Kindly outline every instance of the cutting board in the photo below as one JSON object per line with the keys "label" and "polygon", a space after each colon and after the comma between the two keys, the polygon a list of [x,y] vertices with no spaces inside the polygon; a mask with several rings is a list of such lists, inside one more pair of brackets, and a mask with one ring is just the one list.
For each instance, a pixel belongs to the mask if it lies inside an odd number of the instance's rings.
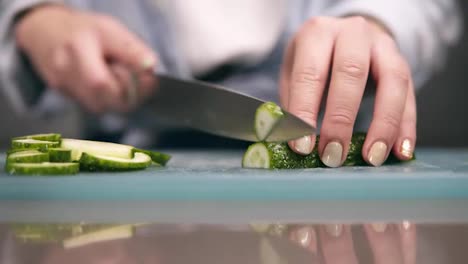
{"label": "cutting board", "polygon": [[[321,221],[337,219],[353,221],[376,219],[397,220],[411,218],[423,221],[468,222],[468,150],[421,149],[417,153],[417,161],[377,168],[369,167],[346,167],[334,169],[323,168],[299,170],[258,170],[241,168],[242,150],[168,151],[174,156],[166,168],[152,168],[143,171],[116,173],[81,173],[75,176],[53,177],[40,177],[12,176],[0,172],[0,221],[8,221],[30,219],[41,221],[88,219],[99,221],[123,221],[138,220],[215,222],[224,221],[244,221],[256,219],[299,221]],[[4,166],[2,154],[0,166]]]}

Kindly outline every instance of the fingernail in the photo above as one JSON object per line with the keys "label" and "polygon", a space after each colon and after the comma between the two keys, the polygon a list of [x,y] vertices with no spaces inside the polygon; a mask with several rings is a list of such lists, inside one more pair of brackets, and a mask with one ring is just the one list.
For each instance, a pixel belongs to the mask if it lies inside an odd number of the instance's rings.
{"label": "fingernail", "polygon": [[400,152],[403,156],[409,159],[411,159],[413,155],[413,152],[412,145],[409,139],[404,139],[401,145]]}
{"label": "fingernail", "polygon": [[147,70],[151,69],[154,65],[155,63],[155,59],[151,56],[149,56],[144,58],[141,65],[143,70]]}
{"label": "fingernail", "polygon": [[342,231],[343,228],[341,224],[327,224],[329,225],[325,225],[325,230],[330,236],[335,237],[339,237],[341,235]]}
{"label": "fingernail", "polygon": [[374,166],[379,166],[383,164],[385,160],[387,151],[387,145],[384,143],[379,141],[373,144],[369,152],[369,154],[368,158],[370,163]]}
{"label": "fingernail", "polygon": [[296,239],[299,244],[303,247],[305,248],[309,248],[311,242],[315,235],[315,231],[312,229],[308,227],[301,227],[303,228],[299,228],[296,232]]}
{"label": "fingernail", "polygon": [[322,161],[326,166],[331,167],[339,167],[341,164],[343,148],[341,144],[337,142],[331,142],[326,145],[322,157]]}
{"label": "fingernail", "polygon": [[387,228],[387,224],[383,223],[372,223],[371,226],[374,231],[378,233],[382,233],[385,232],[386,228]]}
{"label": "fingernail", "polygon": [[312,151],[311,137],[309,136],[305,136],[295,141],[294,144],[296,151],[300,153],[301,154],[310,154]]}
{"label": "fingernail", "polygon": [[408,221],[404,221],[403,220],[402,225],[403,230],[408,231],[411,227],[411,223]]}

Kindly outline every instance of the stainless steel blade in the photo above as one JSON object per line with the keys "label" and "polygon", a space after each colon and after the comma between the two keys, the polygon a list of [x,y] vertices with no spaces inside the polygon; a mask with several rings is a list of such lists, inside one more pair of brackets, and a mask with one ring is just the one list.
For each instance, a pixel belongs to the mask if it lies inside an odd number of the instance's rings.
{"label": "stainless steel blade", "polygon": [[[221,136],[248,141],[257,141],[254,130],[254,121],[256,109],[265,102],[256,98],[233,91],[227,89],[223,87],[198,81],[194,81],[182,80],[168,76],[157,74],[157,90],[156,95],[149,99],[146,105],[154,116],[160,119],[173,124],[188,127]],[[286,141],[315,133],[315,128],[293,115],[285,112],[285,116],[278,124],[267,140],[270,141]]]}

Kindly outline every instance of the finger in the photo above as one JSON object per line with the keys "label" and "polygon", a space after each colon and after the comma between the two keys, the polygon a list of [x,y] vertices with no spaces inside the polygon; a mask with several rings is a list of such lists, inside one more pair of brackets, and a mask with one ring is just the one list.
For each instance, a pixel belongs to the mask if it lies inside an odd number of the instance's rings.
{"label": "finger", "polygon": [[370,246],[373,253],[374,259],[374,264],[404,264],[400,245],[399,236],[398,230],[389,225],[382,223],[376,223],[372,224],[363,226],[369,242]]}
{"label": "finger", "polygon": [[363,94],[367,80],[370,62],[370,51],[371,47],[368,30],[366,22],[363,18],[358,17],[348,19],[342,22],[343,26],[336,40],[331,81],[326,106],[319,145],[319,151],[321,155],[322,162],[329,167],[337,167],[341,165],[348,150],[354,124]]}
{"label": "finger", "polygon": [[293,63],[295,50],[295,37],[287,45],[285,53],[283,57],[283,62],[281,66],[280,73],[280,82],[279,80],[280,85],[279,89],[280,101],[281,106],[285,109],[288,109],[289,99],[290,78],[290,74],[292,70]]}
{"label": "finger", "polygon": [[413,224],[407,221],[403,221],[403,223],[399,225],[399,231],[401,239],[401,249],[402,251],[404,264],[416,264],[417,248],[417,241],[416,226]]}
{"label": "finger", "polygon": [[341,264],[357,264],[358,262],[354,249],[353,241],[350,227],[345,225],[337,224],[330,224],[319,228],[319,238],[321,245],[322,255],[325,263],[330,264],[340,263]]}
{"label": "finger", "polygon": [[406,98],[406,102],[403,114],[398,137],[395,144],[393,149],[395,156],[402,160],[408,160],[412,158],[415,147],[416,141],[416,131],[417,115],[415,93],[413,83],[410,79],[410,84]]}
{"label": "finger", "polygon": [[407,96],[409,85],[409,69],[406,63],[400,54],[393,40],[388,35],[377,39],[372,50],[372,72],[377,82],[377,88],[373,118],[363,148],[363,157],[369,163],[375,166],[380,166],[386,159],[400,131],[400,125],[407,100]]}
{"label": "finger", "polygon": [[116,111],[127,112],[130,108],[132,98],[128,96],[127,90],[132,89],[133,83],[132,79],[132,75],[128,69],[124,66],[120,64],[114,63],[110,63],[109,67],[114,76],[118,82],[120,90],[118,101],[114,106]]}
{"label": "finger", "polygon": [[[318,18],[310,21],[299,33],[296,39],[294,54],[294,59],[289,83],[288,106],[288,110],[293,114],[310,124],[316,126],[321,101],[327,80],[336,32],[335,20],[328,18]],[[315,136],[307,136],[295,141],[290,142],[290,147],[296,152],[302,154],[311,154],[315,143]]]}
{"label": "finger", "polygon": [[72,70],[74,71],[69,73],[68,84],[70,87],[74,87],[73,92],[81,103],[87,108],[92,111],[101,111],[105,109],[109,103],[115,103],[119,97],[119,88],[117,82],[110,72],[108,66],[105,61],[102,52],[98,39],[92,32],[85,32],[80,34],[72,41],[68,47],[73,63]]}
{"label": "finger", "polygon": [[318,249],[318,245],[317,234],[315,230],[312,226],[306,226],[308,225],[304,226],[298,226],[296,227],[290,232],[289,237],[292,241],[296,243],[300,246],[306,249],[312,253],[317,255]]}
{"label": "finger", "polygon": [[130,68],[133,72],[147,71],[150,75],[156,64],[156,56],[152,50],[139,38],[114,19],[107,16],[99,16],[99,30],[105,54],[112,59],[124,64]]}

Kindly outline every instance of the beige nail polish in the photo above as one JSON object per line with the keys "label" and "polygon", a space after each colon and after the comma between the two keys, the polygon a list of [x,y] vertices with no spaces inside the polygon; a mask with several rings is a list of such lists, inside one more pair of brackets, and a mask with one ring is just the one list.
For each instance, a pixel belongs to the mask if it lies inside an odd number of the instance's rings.
{"label": "beige nail polish", "polygon": [[327,224],[329,225],[325,225],[325,230],[330,236],[335,237],[339,237],[341,235],[343,228],[344,227],[340,224]]}
{"label": "beige nail polish", "polygon": [[400,152],[403,156],[409,159],[411,159],[413,155],[413,151],[411,143],[409,139],[405,139],[402,143],[401,145]]}
{"label": "beige nail polish", "polygon": [[408,221],[404,221],[403,220],[402,225],[403,230],[408,231],[411,227],[411,223]]}
{"label": "beige nail polish", "polygon": [[155,59],[154,58],[150,56],[151,57],[145,57],[142,61],[142,69],[144,70],[148,70],[152,68],[155,62]]}
{"label": "beige nail polish", "polygon": [[368,158],[370,163],[374,166],[379,166],[383,164],[385,160],[387,152],[387,145],[380,141],[379,142],[375,142],[370,149]]}
{"label": "beige nail polish", "polygon": [[387,228],[387,224],[383,223],[372,223],[371,226],[374,231],[378,233],[382,233],[385,232],[386,228]]}
{"label": "beige nail polish", "polygon": [[296,232],[296,237],[297,241],[302,247],[307,248],[310,246],[310,242],[311,242],[314,230],[308,227],[301,227],[303,228],[299,228]]}
{"label": "beige nail polish", "polygon": [[295,150],[302,154],[310,154],[312,151],[312,146],[311,137],[309,136],[305,136],[295,141]]}
{"label": "beige nail polish", "polygon": [[322,161],[326,166],[331,167],[339,167],[341,164],[343,149],[342,145],[340,143],[336,142],[331,142],[326,145],[322,157]]}

